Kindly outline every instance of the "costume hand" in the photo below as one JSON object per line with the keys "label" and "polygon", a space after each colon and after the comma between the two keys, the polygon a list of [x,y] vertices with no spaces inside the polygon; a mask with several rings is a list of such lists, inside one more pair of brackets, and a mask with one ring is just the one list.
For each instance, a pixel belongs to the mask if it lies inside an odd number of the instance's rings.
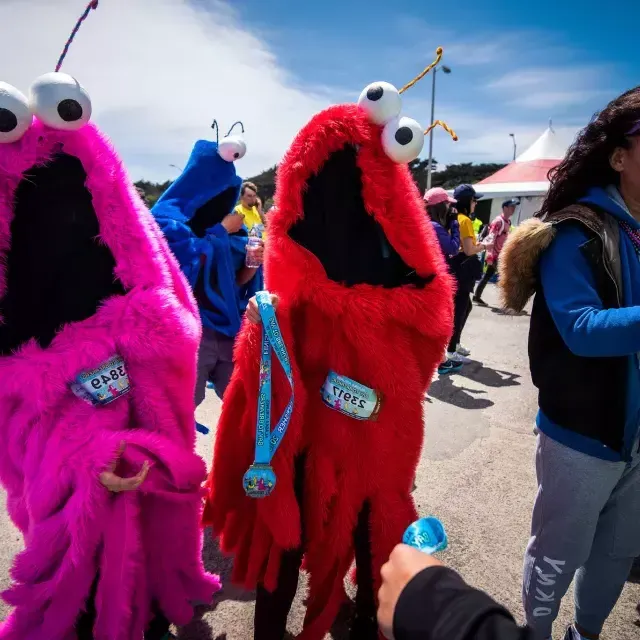
{"label": "costume hand", "polygon": [[228,233],[235,233],[239,231],[242,227],[244,223],[244,216],[235,212],[234,212],[224,217],[221,223]]}
{"label": "costume hand", "polygon": [[126,444],[122,442],[117,453],[115,458],[106,471],[102,472],[99,477],[100,482],[108,491],[116,493],[127,491],[132,491],[138,489],[142,484],[146,478],[150,468],[148,460],[144,462],[140,471],[135,476],[128,478],[123,478],[117,475],[115,471],[124,451]]}
{"label": "costume hand", "polygon": [[390,556],[389,561],[381,568],[382,584],[378,594],[379,604],[377,617],[380,628],[384,635],[389,639],[393,639],[393,622],[396,605],[402,592],[411,579],[426,568],[443,565],[433,557],[412,547],[401,544],[396,546]]}
{"label": "costume hand", "polygon": [[[246,311],[246,316],[249,321],[253,324],[261,324],[261,319],[260,314],[258,308],[256,297],[254,295],[249,301]],[[279,303],[279,299],[277,295],[273,294],[270,294],[270,299],[271,303],[276,311]]]}

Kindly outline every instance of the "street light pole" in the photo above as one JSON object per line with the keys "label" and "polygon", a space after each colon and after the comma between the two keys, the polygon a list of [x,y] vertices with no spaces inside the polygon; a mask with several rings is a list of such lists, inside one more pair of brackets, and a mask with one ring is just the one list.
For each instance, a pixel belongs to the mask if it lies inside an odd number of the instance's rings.
{"label": "street light pole", "polygon": [[[442,70],[446,74],[451,73],[451,69],[443,64],[442,66],[434,68],[432,79],[432,90],[431,113],[431,119],[430,124],[433,125],[435,118],[435,107],[436,85],[436,74],[438,70]],[[429,135],[429,149],[427,173],[427,190],[431,188],[432,180],[433,145],[433,141],[434,129],[432,128]]]}
{"label": "street light pole", "polygon": [[517,147],[516,142],[516,138],[514,133],[510,133],[509,136],[512,137],[513,143],[513,159],[515,162],[516,158]]}
{"label": "street light pole", "polygon": [[[429,135],[429,148],[427,174],[427,183],[426,187],[428,191],[431,188],[432,180],[432,170],[433,148],[433,139],[434,131],[432,128]],[[436,83],[436,74],[439,68],[435,67],[433,71],[432,80],[432,90],[431,113],[431,117],[430,124],[433,125],[435,117],[435,105]]]}

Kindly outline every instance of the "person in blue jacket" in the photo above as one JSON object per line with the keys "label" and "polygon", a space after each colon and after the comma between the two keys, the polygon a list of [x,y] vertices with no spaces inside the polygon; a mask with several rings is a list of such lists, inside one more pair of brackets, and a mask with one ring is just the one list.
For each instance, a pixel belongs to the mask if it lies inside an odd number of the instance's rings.
{"label": "person in blue jacket", "polygon": [[[248,234],[242,215],[234,212],[243,180],[236,174],[234,161],[243,157],[247,150],[242,137],[231,135],[231,131],[220,143],[198,139],[183,172],[169,187],[154,206],[152,211],[193,290],[199,308],[203,329],[202,340],[198,360],[198,370],[195,398],[197,406],[204,400],[207,381],[211,379],[218,397],[222,398],[233,371],[232,355],[234,339],[239,330],[242,316],[249,300],[261,287],[261,269],[247,267],[245,263]],[[254,252],[254,259],[261,261],[261,252]]]}
{"label": "person in blue jacket", "polygon": [[[443,254],[448,265],[451,259],[458,255],[461,246],[459,225],[456,210],[452,207],[456,202],[455,198],[449,196],[442,187],[434,187],[425,192],[424,198],[430,220],[435,231]],[[438,374],[443,375],[451,374],[461,369],[464,363],[455,361],[445,356],[445,360],[438,366]]]}
{"label": "person in blue jacket", "polygon": [[550,638],[561,600],[575,575],[575,623],[566,631],[565,640],[596,639],[621,592],[635,557],[640,554],[640,245],[640,86],[615,99],[581,132],[565,158],[552,173],[550,190],[537,217],[520,225],[507,242],[501,255],[500,282],[506,305],[519,311],[534,292],[529,338],[529,356],[532,379],[539,391],[538,436],[536,461],[538,485],[529,544],[526,551],[523,592],[527,621],[538,639]]}

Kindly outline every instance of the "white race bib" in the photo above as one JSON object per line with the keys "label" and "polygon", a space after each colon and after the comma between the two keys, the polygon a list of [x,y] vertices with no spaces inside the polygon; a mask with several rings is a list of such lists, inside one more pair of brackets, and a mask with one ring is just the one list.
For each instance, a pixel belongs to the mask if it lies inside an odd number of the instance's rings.
{"label": "white race bib", "polygon": [[322,399],[325,405],[339,412],[358,420],[366,420],[375,421],[379,414],[382,399],[381,394],[349,378],[330,371],[321,390]]}

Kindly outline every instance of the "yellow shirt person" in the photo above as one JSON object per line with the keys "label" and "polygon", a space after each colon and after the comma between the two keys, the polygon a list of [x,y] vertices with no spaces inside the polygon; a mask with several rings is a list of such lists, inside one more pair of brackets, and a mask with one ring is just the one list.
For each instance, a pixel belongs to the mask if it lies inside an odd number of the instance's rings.
{"label": "yellow shirt person", "polygon": [[256,185],[250,182],[244,182],[241,187],[240,200],[234,210],[238,214],[243,216],[245,225],[249,231],[256,225],[263,225],[262,237],[265,238],[266,234],[264,230],[264,223],[256,205],[258,202],[257,189]]}

